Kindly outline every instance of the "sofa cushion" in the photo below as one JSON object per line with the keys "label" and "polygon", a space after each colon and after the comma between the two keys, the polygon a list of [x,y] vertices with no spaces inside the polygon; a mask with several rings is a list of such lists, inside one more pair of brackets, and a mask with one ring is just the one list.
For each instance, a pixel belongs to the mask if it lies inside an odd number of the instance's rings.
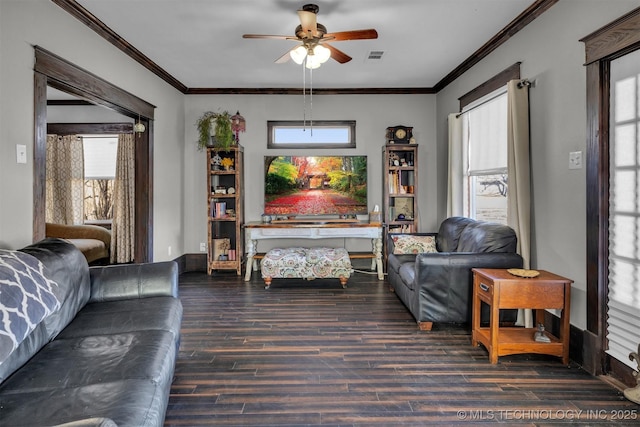
{"label": "sofa cushion", "polygon": [[435,236],[431,235],[426,236],[424,235],[419,235],[406,234],[402,235],[395,235],[392,237],[393,243],[393,254],[407,254],[428,253],[437,252],[436,245]]}
{"label": "sofa cushion", "polygon": [[413,291],[416,285],[415,283],[415,267],[413,262],[407,262],[400,266],[399,275],[404,285]]}
{"label": "sofa cushion", "polygon": [[455,252],[460,250],[458,248],[460,235],[467,226],[467,225],[477,222],[471,218],[461,217],[451,217],[444,220],[441,224],[438,232],[436,244],[438,252]]}
{"label": "sofa cushion", "polygon": [[4,426],[25,427],[48,426],[71,422],[88,418],[110,418],[117,426],[131,426],[142,427],[163,425],[166,408],[166,395],[158,390],[158,386],[147,380],[139,379],[125,379],[113,382],[61,389],[33,390],[12,394],[0,394],[0,406],[2,410],[2,421]]}
{"label": "sofa cushion", "polygon": [[44,266],[38,259],[28,254],[17,251],[0,250],[0,363],[1,365],[19,345],[37,326],[44,318],[60,307],[60,302],[57,295],[58,291],[58,284],[44,276]]}
{"label": "sofa cushion", "polygon": [[142,379],[161,384],[171,380],[165,377],[173,372],[165,368],[174,362],[176,352],[173,335],[166,331],[139,331],[119,334],[99,335],[66,339],[57,339],[48,344],[29,361],[29,369],[18,371],[2,384],[2,394],[22,393],[26,391],[82,387],[87,385],[107,383],[127,379]]}
{"label": "sofa cushion", "polygon": [[516,248],[517,240],[514,230],[506,225],[496,223],[484,222],[475,222],[475,223],[467,225],[460,235],[457,252],[473,252],[477,253],[486,252],[496,252],[500,253],[509,252],[515,252]]}
{"label": "sofa cushion", "polygon": [[415,254],[389,254],[387,261],[387,271],[392,271],[398,273],[401,266],[406,263],[414,263],[416,256]]}
{"label": "sofa cushion", "polygon": [[182,316],[182,306],[177,298],[169,297],[153,297],[145,298],[94,303],[89,303],[80,311],[76,317],[59,335],[57,339],[64,339],[116,333],[124,333],[138,331],[162,330],[170,332],[175,336],[179,336],[180,320]]}

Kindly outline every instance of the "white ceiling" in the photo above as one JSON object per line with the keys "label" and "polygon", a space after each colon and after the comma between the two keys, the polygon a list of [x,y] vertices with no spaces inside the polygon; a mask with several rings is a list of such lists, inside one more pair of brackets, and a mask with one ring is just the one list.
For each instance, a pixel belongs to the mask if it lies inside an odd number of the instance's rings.
{"label": "white ceiling", "polygon": [[[188,88],[296,88],[302,86],[302,68],[291,61],[276,65],[275,61],[297,43],[287,40],[242,39],[244,33],[292,35],[299,22],[296,12],[306,1],[276,0],[76,0],[85,8],[138,50]],[[378,39],[334,42],[334,46],[351,56],[353,60],[343,65],[331,60],[313,72],[313,88],[429,88],[434,86],[531,5],[533,0],[315,0],[319,7],[318,20],[329,32],[373,28],[378,31]],[[365,59],[371,50],[384,50],[383,59],[376,61]]]}

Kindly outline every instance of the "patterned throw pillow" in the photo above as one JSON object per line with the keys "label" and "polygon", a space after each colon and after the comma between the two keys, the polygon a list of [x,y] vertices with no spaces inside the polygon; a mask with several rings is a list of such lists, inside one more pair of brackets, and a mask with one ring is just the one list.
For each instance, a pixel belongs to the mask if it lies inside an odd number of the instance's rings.
{"label": "patterned throw pillow", "polygon": [[437,252],[435,236],[402,235],[392,236],[394,244],[394,254],[406,254],[429,253]]}
{"label": "patterned throw pillow", "polygon": [[45,317],[59,308],[61,304],[55,294],[58,286],[56,282],[48,279],[43,275],[44,265],[36,258],[23,252],[6,250],[0,250],[0,363],[1,365],[18,346]]}

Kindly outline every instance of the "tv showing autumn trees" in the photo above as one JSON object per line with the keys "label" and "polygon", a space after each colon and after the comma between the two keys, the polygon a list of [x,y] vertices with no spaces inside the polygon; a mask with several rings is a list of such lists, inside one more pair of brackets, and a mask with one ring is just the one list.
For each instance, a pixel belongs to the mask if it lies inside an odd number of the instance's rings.
{"label": "tv showing autumn trees", "polygon": [[302,216],[367,214],[367,156],[265,156],[265,184],[264,188],[265,214],[271,215]]}

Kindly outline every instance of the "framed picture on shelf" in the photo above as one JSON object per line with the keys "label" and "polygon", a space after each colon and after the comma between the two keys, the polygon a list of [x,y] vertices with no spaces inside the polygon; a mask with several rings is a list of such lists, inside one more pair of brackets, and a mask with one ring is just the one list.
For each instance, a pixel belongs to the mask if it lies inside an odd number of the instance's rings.
{"label": "framed picture on shelf", "polygon": [[219,239],[214,239],[213,252],[213,261],[220,261],[220,255],[224,255],[227,256],[230,248],[230,238],[221,238]]}
{"label": "framed picture on shelf", "polygon": [[413,210],[413,199],[406,197],[396,197],[394,201],[395,205],[395,209],[394,214],[397,215],[392,218],[396,219],[398,215],[403,214],[405,217],[405,219],[413,219],[414,215]]}

